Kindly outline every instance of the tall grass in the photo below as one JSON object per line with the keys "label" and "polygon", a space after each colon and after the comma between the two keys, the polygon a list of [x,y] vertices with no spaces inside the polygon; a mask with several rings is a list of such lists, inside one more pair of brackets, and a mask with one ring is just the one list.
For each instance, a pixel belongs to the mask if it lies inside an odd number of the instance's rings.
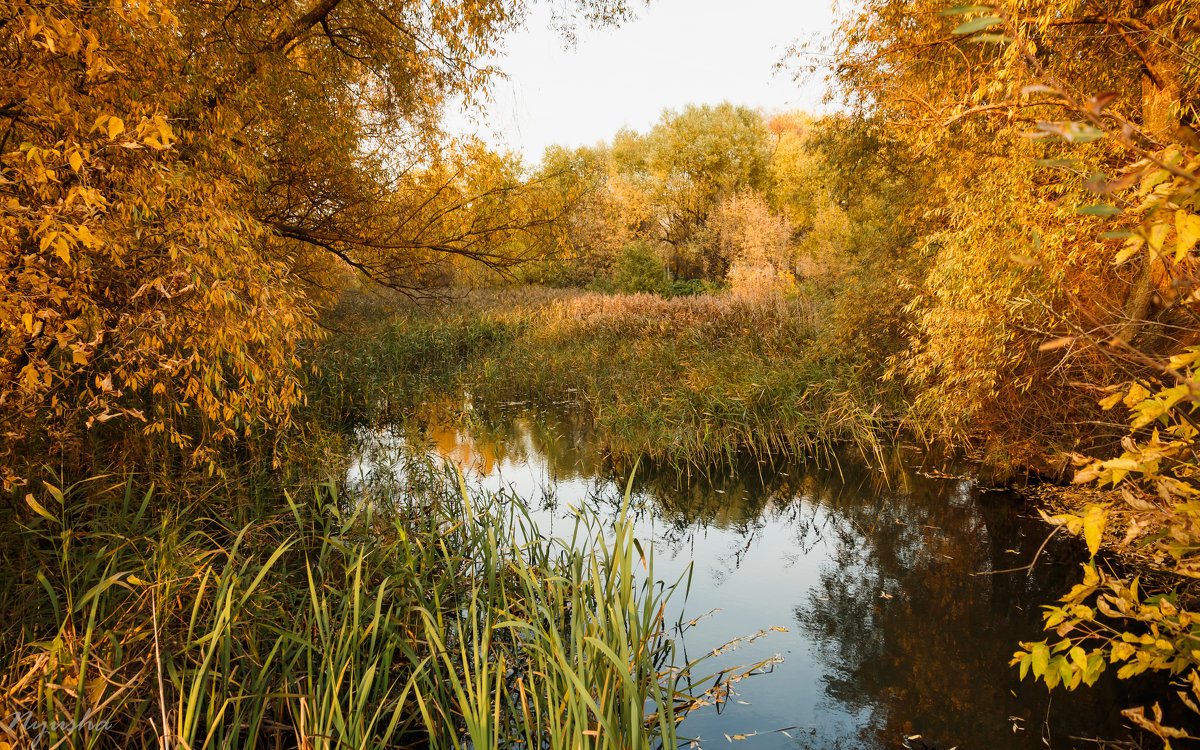
{"label": "tall grass", "polygon": [[901,402],[892,385],[879,385],[843,343],[831,346],[818,304],[806,298],[717,294],[665,299],[651,294],[611,295],[584,293],[546,295],[534,290],[470,297],[444,307],[422,309],[381,307],[366,315],[359,311],[343,318],[348,335],[319,354],[323,372],[338,373],[339,381],[314,380],[323,401],[341,404],[341,413],[379,422],[403,417],[432,395],[466,391],[483,401],[502,402],[519,398],[562,399],[568,395],[584,404],[607,451],[616,456],[685,464],[731,461],[737,454],[828,453],[834,443],[848,441],[873,454],[884,440],[887,425],[881,405]]}
{"label": "tall grass", "polygon": [[243,525],[226,520],[235,513],[209,500],[175,508],[129,481],[106,488],[93,483],[27,497],[27,522],[6,534],[8,559],[24,562],[0,587],[5,626],[0,631],[0,741],[19,747],[124,748],[367,748],[419,746],[458,748],[615,748],[675,746],[678,720],[696,703],[694,663],[681,664],[665,613],[678,587],[654,582],[653,560],[634,538],[624,512],[611,529],[585,516],[568,540],[543,537],[511,498],[475,497],[427,464],[411,459],[401,483],[377,484],[339,495],[332,486],[318,486],[255,509]]}

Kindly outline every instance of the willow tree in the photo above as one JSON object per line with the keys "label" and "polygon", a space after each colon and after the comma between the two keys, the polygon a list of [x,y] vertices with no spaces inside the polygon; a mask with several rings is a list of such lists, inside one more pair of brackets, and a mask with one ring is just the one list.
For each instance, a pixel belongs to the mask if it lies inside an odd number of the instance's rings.
{"label": "willow tree", "polygon": [[[516,198],[517,182],[502,170],[467,168],[470,148],[449,147],[439,122],[447,102],[479,100],[494,72],[485,62],[527,11],[527,2],[497,0],[250,0],[111,2],[15,0],[0,7],[0,429],[8,447],[42,433],[53,446],[107,421],[169,438],[186,460],[204,459],[219,444],[259,425],[283,424],[302,397],[296,377],[295,343],[313,333],[313,292],[350,271],[415,293],[425,288],[438,258],[457,255],[501,267],[520,259],[507,253],[513,235],[547,220],[534,204]],[[579,0],[572,9],[594,21],[617,20],[629,11],[625,4]]]}
{"label": "willow tree", "polygon": [[[1089,418],[1097,391],[1119,379],[1138,360],[1113,339],[1164,350],[1172,345],[1161,337],[1182,313],[1172,286],[1180,277],[1147,253],[1121,253],[1124,232],[1148,232],[1137,188],[1175,150],[1192,150],[1196,120],[1196,3],[1187,2],[1017,2],[949,7],[947,2],[889,2],[870,2],[844,20],[833,75],[862,113],[878,118],[917,155],[934,195],[920,215],[928,271],[912,304],[915,341],[897,369],[915,391],[923,423],[945,434],[997,436],[1014,459],[1028,460],[1048,444],[1071,449],[1082,432],[1074,427]],[[1087,336],[1051,351],[1041,348],[1046,340],[1068,332]],[[1106,352],[1082,343],[1088,337],[1108,342]]]}

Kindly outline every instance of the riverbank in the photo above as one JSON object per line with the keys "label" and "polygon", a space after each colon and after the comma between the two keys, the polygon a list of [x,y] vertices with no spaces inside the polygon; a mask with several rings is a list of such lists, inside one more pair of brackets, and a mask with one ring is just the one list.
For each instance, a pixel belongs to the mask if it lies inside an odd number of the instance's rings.
{"label": "riverbank", "polygon": [[[1076,577],[1078,545],[1058,548],[1055,573],[1032,594],[1026,585],[994,587],[976,574],[1033,561],[1046,565],[1036,520],[1013,521],[1018,504],[988,504],[960,471],[938,459],[910,468],[891,449],[904,401],[855,342],[838,341],[825,304],[805,297],[607,295],[529,287],[479,292],[432,307],[355,294],[324,320],[332,334],[308,350],[307,402],[291,435],[254,437],[211,476],[161,474],[36,483],[11,500],[20,512],[3,532],[7,558],[27,562],[0,590],[0,605],[12,618],[0,635],[8,659],[0,664],[1,712],[55,718],[73,734],[93,715],[109,723],[84,727],[83,745],[146,747],[173,740],[249,745],[268,736],[320,747],[332,736],[373,745],[488,743],[500,737],[572,747],[594,743],[597,726],[620,747],[668,742],[687,706],[713,701],[739,673],[687,682],[683,637],[664,617],[666,590],[643,586],[655,527],[605,537],[594,518],[549,538],[533,530],[527,513],[603,497],[610,510],[621,496],[610,491],[640,460],[650,479],[636,489],[639,511],[668,524],[661,550],[690,538],[686,560],[723,560],[729,550],[696,551],[696,539],[719,527],[737,565],[714,573],[713,584],[739,573],[760,529],[771,527],[801,539],[753,579],[771,584],[810,550],[810,533],[839,566],[863,567],[871,582],[842,578],[821,589],[801,585],[789,607],[839,654],[855,652],[869,627],[891,628],[900,662],[918,669],[931,614],[905,601],[938,601],[948,641],[977,651],[978,632],[959,629],[958,601],[992,602],[965,620],[1007,625],[950,685],[916,692],[911,703],[886,698],[907,672],[870,677],[878,656],[825,663],[832,684],[865,674],[889,712],[870,732],[880,746],[914,731],[905,722],[922,715],[939,737],[972,739],[938,717],[989,674],[995,686],[1015,681],[1010,648],[1037,648],[1039,609]],[[488,470],[544,463],[550,484],[471,492],[421,458],[428,438],[457,451],[483,447],[490,429],[513,432],[481,452]],[[365,436],[402,448],[366,485],[350,479]],[[570,412],[560,426],[504,422],[518,402]],[[402,423],[432,424],[444,420],[439,435],[389,432]],[[849,707],[833,734],[849,738],[857,720]],[[959,583],[944,591],[929,588],[949,567]],[[1099,705],[1120,708],[1110,674]],[[737,637],[778,622],[743,619]],[[1056,669],[1068,670],[1066,648],[1046,659]],[[993,721],[992,735],[1008,737],[1011,728]],[[32,742],[27,733],[0,741]],[[552,613],[588,611],[582,619]]]}
{"label": "riverbank", "polygon": [[[863,456],[874,456],[914,415],[896,384],[880,378],[887,364],[879,351],[863,351],[854,339],[867,331],[829,320],[838,307],[805,297],[744,298],[728,293],[666,299],[651,295],[608,295],[526,288],[470,295],[438,308],[392,307],[360,298],[339,313],[364,333],[336,352],[334,370],[371,373],[344,390],[366,423],[383,424],[424,409],[439,395],[451,394],[451,404],[465,420],[478,405],[521,401],[577,400],[605,456],[647,457],[678,468],[734,462],[734,457],[831,456],[833,445],[853,445]],[[1077,499],[1046,518],[1084,541],[1091,554],[1140,545],[1145,554],[1118,570],[1101,568],[1095,559],[1084,568],[1083,582],[1046,610],[1046,640],[1015,643],[1011,665],[1050,687],[1092,685],[1109,666],[1121,677],[1191,669],[1195,659],[1188,625],[1195,617],[1191,607],[1192,533],[1197,514],[1189,507],[1155,503],[1154,498],[1077,492],[1059,495]],[[1056,473],[1071,476],[1067,459],[1047,445],[1010,450],[986,434],[981,457],[986,476],[1002,481],[1019,455],[1059,456]],[[1142,711],[1134,721],[1146,731],[1169,738],[1178,712],[1158,721]],[[1147,621],[1169,638],[1143,642]],[[1128,457],[1107,462],[1095,471],[1120,472]],[[1149,452],[1136,462],[1140,471],[1156,472]],[[1061,501],[1038,494],[1030,497],[1051,510]]]}

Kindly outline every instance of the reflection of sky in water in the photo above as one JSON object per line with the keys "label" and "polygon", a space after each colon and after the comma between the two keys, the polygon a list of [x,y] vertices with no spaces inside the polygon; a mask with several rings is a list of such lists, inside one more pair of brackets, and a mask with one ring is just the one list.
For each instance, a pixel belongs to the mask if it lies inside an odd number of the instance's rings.
{"label": "reflection of sky in water", "polygon": [[[771,672],[738,683],[736,697],[719,712],[704,709],[685,720],[681,732],[708,747],[729,745],[725,735],[760,733],[735,745],[756,748],[900,747],[906,736],[917,735],[942,747],[1045,748],[1041,735],[1049,733],[1052,747],[1096,746],[1079,738],[1120,735],[1117,710],[1134,700],[1129,688],[1104,681],[1094,690],[1047,695],[1044,687],[1019,683],[1007,663],[1019,640],[1040,639],[1040,605],[1054,601],[1076,576],[1078,555],[1070,544],[1049,544],[1033,574],[971,575],[1026,565],[1044,538],[1045,528],[1024,515],[1009,496],[979,493],[969,480],[907,471],[897,456],[885,482],[883,474],[843,460],[841,470],[820,471],[795,465],[771,468],[752,461],[738,471],[690,477],[643,467],[634,486],[638,538],[653,542],[656,577],[671,582],[693,567],[685,614],[688,619],[719,608],[686,632],[689,657],[771,627],[783,627],[703,664],[701,674],[783,655]],[[390,459],[409,434],[463,470],[471,487],[522,498],[543,532],[565,536],[571,529],[571,509],[586,505],[611,518],[620,506],[626,472],[611,467],[583,417],[566,409],[539,414],[512,408],[491,418],[475,413],[463,429],[429,418],[413,432],[393,429],[360,433],[363,449],[349,472],[349,480],[397,470]]]}

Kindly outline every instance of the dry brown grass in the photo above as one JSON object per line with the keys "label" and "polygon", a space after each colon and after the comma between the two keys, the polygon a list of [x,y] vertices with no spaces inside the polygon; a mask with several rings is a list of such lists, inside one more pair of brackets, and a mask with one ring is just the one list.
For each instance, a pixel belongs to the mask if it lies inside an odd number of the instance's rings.
{"label": "dry brown grass", "polygon": [[606,332],[614,334],[641,335],[656,333],[726,337],[740,335],[810,337],[818,330],[815,306],[806,298],[787,298],[777,295],[765,295],[756,297],[738,296],[731,293],[667,298],[645,293],[610,295],[588,293],[558,300],[545,308],[546,322],[561,329],[579,329],[590,334]]}

